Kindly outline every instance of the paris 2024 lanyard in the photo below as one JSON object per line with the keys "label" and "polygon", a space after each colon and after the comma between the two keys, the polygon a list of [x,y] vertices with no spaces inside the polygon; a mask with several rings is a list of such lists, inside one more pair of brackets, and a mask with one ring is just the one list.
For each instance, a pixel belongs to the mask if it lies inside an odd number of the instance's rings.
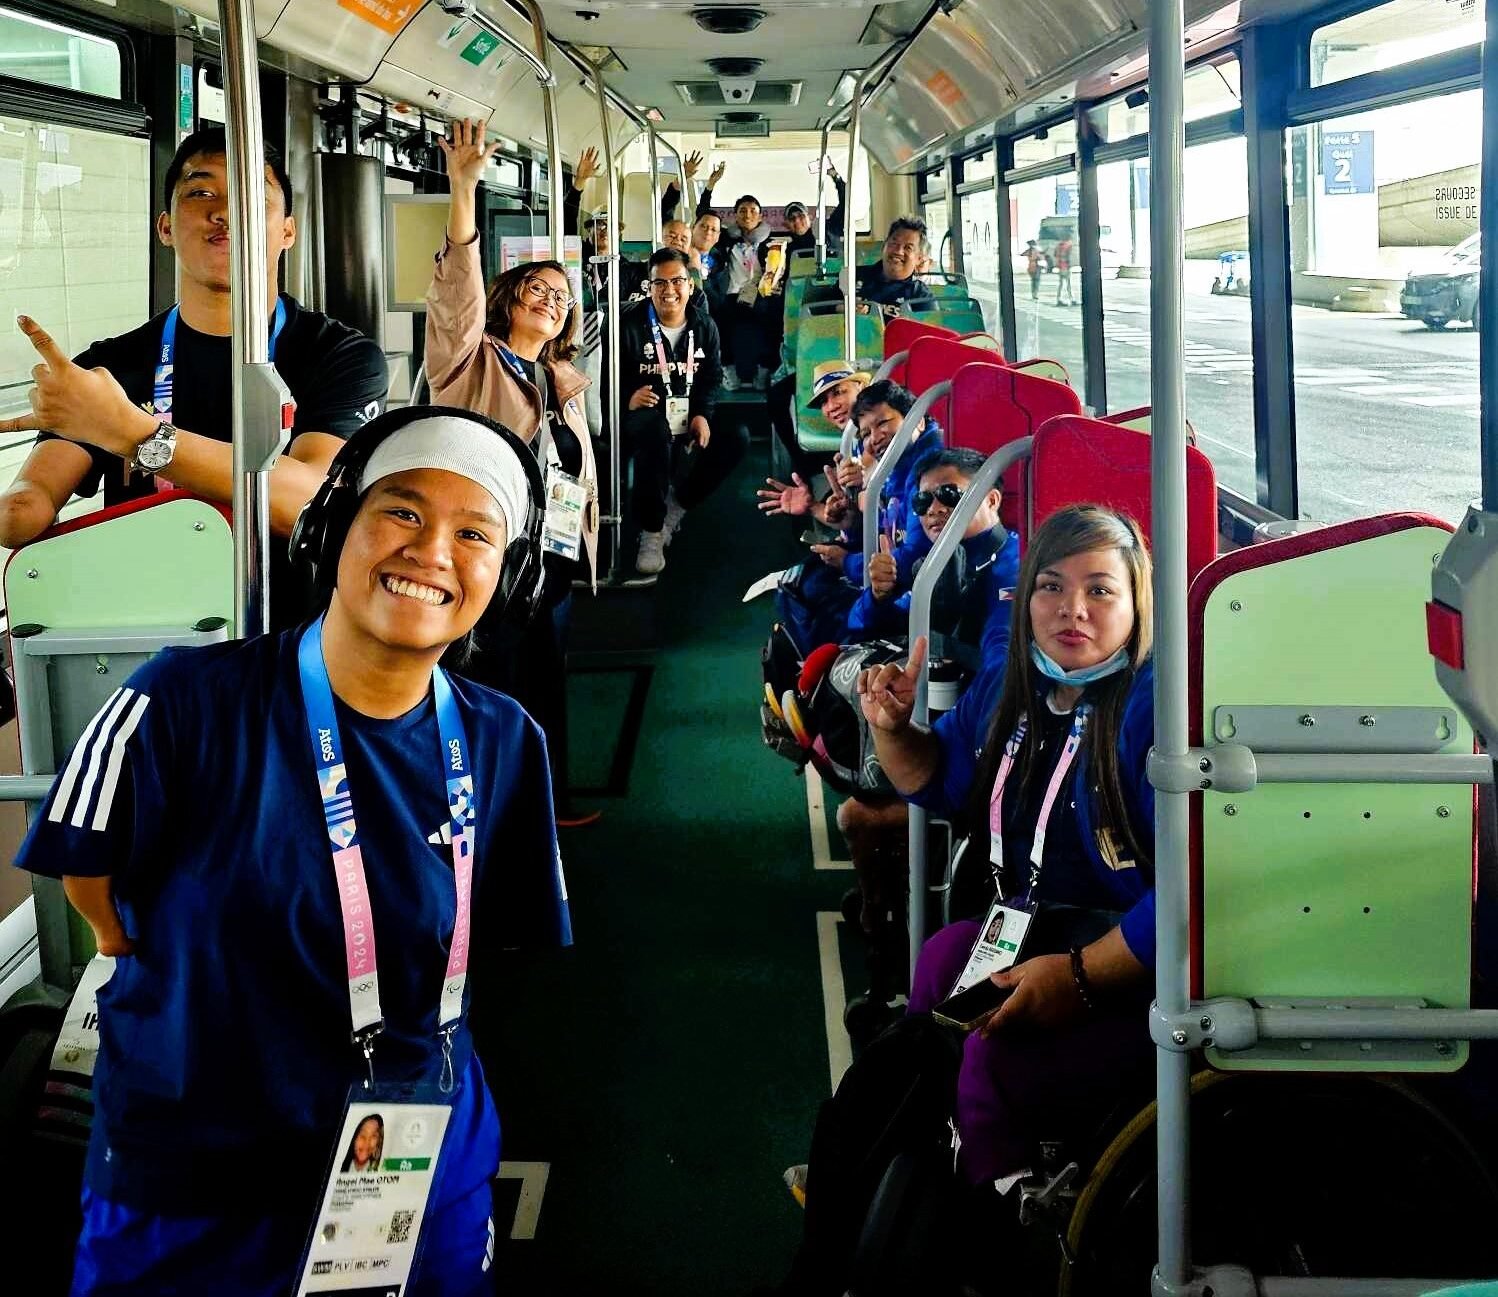
{"label": "paris 2024 lanyard", "polygon": [[440,997],[439,1031],[443,1060],[438,1086],[375,1085],[374,1045],[383,1027],[375,931],[354,806],[323,648],[321,617],[303,633],[299,646],[299,672],[324,816],[341,906],[353,1040],[362,1052],[366,1072],[347,1102],[320,1208],[301,1268],[297,1295],[349,1291],[403,1291],[414,1269],[456,1087],[450,1039],[461,1022],[468,964],[477,808],[467,735],[447,677],[439,667],[432,675],[440,744],[438,758],[447,796],[456,902],[455,926]]}
{"label": "paris 2024 lanyard", "polygon": [[[1090,704],[1078,705],[1064,745],[1049,782],[1038,816],[1030,855],[1030,874],[1023,900],[1013,904],[997,896],[984,919],[969,959],[953,988],[953,994],[1014,965],[1021,957],[1024,941],[1037,911],[1036,891],[1041,873],[1048,825],[1063,786],[1075,760],[1089,720]],[[1006,744],[991,793],[989,810],[990,862],[997,876],[1004,863],[1002,827],[1004,792],[1028,728],[1028,717],[1022,716]]]}

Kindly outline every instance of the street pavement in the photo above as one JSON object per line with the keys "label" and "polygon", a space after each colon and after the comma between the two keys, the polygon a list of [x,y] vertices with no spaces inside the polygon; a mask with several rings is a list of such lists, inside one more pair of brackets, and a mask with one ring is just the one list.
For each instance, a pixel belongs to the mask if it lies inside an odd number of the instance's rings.
{"label": "street pavement", "polygon": [[[1436,332],[1397,316],[1356,314],[1296,305],[1293,314],[1300,505],[1302,516],[1327,521],[1408,508],[1456,522],[1480,489],[1478,455],[1478,335],[1463,325]],[[1211,295],[1200,267],[1188,264],[1185,323],[1187,415],[1224,486],[1251,499],[1256,497],[1249,299]],[[1105,279],[1104,286],[1108,408],[1117,411],[1149,404],[1149,281]],[[1042,277],[1038,302],[1024,294],[1029,281],[1019,275],[1019,337],[1022,356],[1050,356],[1065,363],[1078,390],[1082,389],[1081,309],[1055,305],[1055,276]]]}

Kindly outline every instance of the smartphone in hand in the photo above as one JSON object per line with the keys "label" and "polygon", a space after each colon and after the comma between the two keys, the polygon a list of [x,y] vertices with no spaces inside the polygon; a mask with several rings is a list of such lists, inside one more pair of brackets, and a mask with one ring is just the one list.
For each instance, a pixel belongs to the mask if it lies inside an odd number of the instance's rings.
{"label": "smartphone in hand", "polygon": [[933,1007],[932,1014],[937,1021],[968,1031],[973,1030],[984,1018],[1002,1005],[1013,992],[1013,988],[996,986],[987,976],[980,981]]}

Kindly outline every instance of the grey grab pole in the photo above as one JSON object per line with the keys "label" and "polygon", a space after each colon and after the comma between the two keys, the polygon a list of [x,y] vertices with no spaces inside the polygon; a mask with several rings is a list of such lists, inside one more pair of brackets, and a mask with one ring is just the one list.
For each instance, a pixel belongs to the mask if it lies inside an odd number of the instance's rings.
{"label": "grey grab pole", "polygon": [[283,445],[282,411],[292,398],[268,357],[269,278],[266,257],[264,149],[253,7],[244,0],[220,0],[219,9],[226,112],[226,135],[231,241],[231,297],[233,352],[231,425],[235,635],[248,637],[269,631],[269,472]]}
{"label": "grey grab pole", "polygon": [[[930,725],[928,677],[930,662],[929,648],[932,599],[936,583],[958,549],[966,529],[976,515],[987,492],[994,487],[1013,464],[1029,457],[1034,439],[1026,437],[1004,445],[989,456],[964,493],[935,545],[922,563],[913,586],[909,618],[909,642],[912,646],[923,635],[928,641],[928,658],[918,677],[911,723],[923,727]],[[928,883],[927,816],[924,808],[911,804],[909,808],[909,890],[908,923],[910,969],[912,978],[925,936],[925,901]]]}
{"label": "grey grab pole", "polygon": [[610,486],[609,513],[604,517],[613,537],[610,553],[610,580],[618,569],[622,532],[622,500],[623,480],[621,458],[619,262],[618,188],[609,117],[610,100],[598,64],[589,64],[599,111],[606,197],[605,226],[608,232],[610,251],[606,261],[606,275],[608,288],[606,361],[609,386],[606,416],[610,449]]}
{"label": "grey grab pole", "polygon": [[656,140],[676,159],[680,183],[682,210],[681,218],[692,224],[695,215],[696,197],[693,191],[695,184],[686,176],[685,164],[680,151],[663,136],[655,135]]}
{"label": "grey grab pole", "polygon": [[857,175],[855,160],[861,141],[861,110],[864,87],[878,66],[878,62],[859,73],[850,108],[848,131],[848,163],[846,177],[847,210],[844,214],[843,271],[846,282],[844,293],[844,354],[848,360],[856,363],[856,321],[857,299],[856,269],[857,237],[853,211]]}
{"label": "grey grab pole", "polygon": [[[1498,258],[1492,250],[1498,247],[1498,56],[1483,59],[1482,102],[1483,120],[1480,225],[1482,245],[1489,250],[1480,272],[1476,322],[1479,326],[1480,439],[1481,457],[1482,508],[1485,512],[1498,513],[1498,334]],[[1486,51],[1498,50],[1498,0],[1486,0]]]}
{"label": "grey grab pole", "polygon": [[872,381],[876,383],[890,377],[899,366],[908,362],[910,353],[908,348],[895,353],[885,359],[876,372]]}
{"label": "grey grab pole", "polygon": [[[1151,311],[1152,495],[1155,608],[1154,758],[1183,763],[1189,750],[1186,525],[1186,443],[1183,358],[1184,18],[1182,0],[1149,0],[1149,62],[1151,198]],[[1155,1291],[1181,1292],[1192,1276],[1189,1216],[1190,1192],[1189,1053],[1157,1047],[1157,1195],[1159,1256],[1154,1279]],[[1156,1012],[1175,1017],[1186,1014],[1190,998],[1188,910],[1189,793],[1156,789]]]}
{"label": "grey grab pole", "polygon": [[[861,140],[861,112],[866,91],[878,83],[904,50],[904,45],[896,45],[858,74],[849,108],[847,164],[845,175],[846,210],[843,215],[844,236],[843,259],[847,282],[845,292],[845,354],[849,360],[855,360],[856,266],[857,243],[853,212],[858,171],[856,162]],[[823,207],[819,191],[819,210]],[[825,219],[821,226],[825,233]]]}
{"label": "grey grab pole", "polygon": [[863,585],[866,590],[869,586],[869,561],[877,550],[879,532],[878,503],[881,489],[922,425],[931,407],[950,393],[953,384],[949,380],[935,384],[918,398],[902,420],[900,428],[871,472],[863,490],[863,554],[864,562]]}
{"label": "grey grab pole", "polygon": [[[825,183],[829,152],[829,141],[832,121],[830,117],[828,121],[822,128],[819,163],[819,183],[817,207],[817,273],[822,273],[825,269],[827,254]],[[845,215],[845,233],[847,228],[846,213]]]}
{"label": "grey grab pole", "polygon": [[[649,175],[651,190],[652,207],[650,220],[656,225],[660,224],[661,195],[658,168],[658,138],[653,123],[647,120],[646,129],[650,159]],[[657,228],[651,241],[653,246],[659,246],[663,236],[663,230]]]}
{"label": "grey grab pole", "polygon": [[533,31],[538,62],[537,79],[542,91],[548,160],[548,191],[549,231],[553,259],[565,265],[565,238],[563,214],[565,189],[562,171],[561,138],[557,100],[557,78],[549,67],[548,35],[544,17],[536,0],[521,0]]}

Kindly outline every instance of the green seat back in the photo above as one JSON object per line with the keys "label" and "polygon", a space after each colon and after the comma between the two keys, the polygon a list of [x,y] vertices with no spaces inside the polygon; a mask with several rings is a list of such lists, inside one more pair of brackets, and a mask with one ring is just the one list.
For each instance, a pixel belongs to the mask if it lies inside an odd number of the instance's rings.
{"label": "green seat back", "polygon": [[[1442,1008],[1468,1007],[1474,823],[1471,785],[1266,783],[1247,793],[1202,792],[1197,933],[1202,993],[1259,1000],[1417,997]],[[1450,534],[1411,514],[1350,523],[1238,551],[1204,569],[1192,590],[1193,684],[1200,683],[1196,720],[1207,747],[1234,740],[1260,753],[1304,750],[1310,743],[1324,752],[1357,750],[1472,752],[1473,732],[1437,684],[1427,647],[1424,611],[1434,564]],[[1263,1042],[1247,1052],[1208,1051],[1212,1065],[1225,1069],[1446,1071],[1462,1065],[1468,1046],[1446,1042],[1291,1041]]]}
{"label": "green seat back", "polygon": [[[795,355],[797,383],[795,411],[798,443],[805,452],[829,455],[840,448],[842,432],[818,412],[807,408],[813,387],[813,378],[817,365],[844,357],[845,315],[839,312],[823,315],[802,314],[797,321]],[[856,367],[872,372],[878,368],[882,358],[884,319],[876,313],[855,316]]]}
{"label": "green seat back", "polygon": [[881,236],[862,236],[856,240],[856,252],[857,264],[862,265],[869,264],[881,260],[885,239]]}
{"label": "green seat back", "polygon": [[938,325],[951,329],[960,335],[985,332],[986,326],[982,311],[976,301],[970,298],[937,301],[935,309],[912,309],[912,317],[927,323]]}
{"label": "green seat back", "polygon": [[[12,554],[4,573],[5,602],[12,631],[31,625],[50,633],[17,639],[15,678],[21,723],[27,730],[27,773],[54,772],[96,712],[137,666],[166,643],[194,643],[221,636],[222,632],[199,633],[194,628],[209,618],[233,620],[233,532],[216,506],[181,494],[146,506],[88,515]],[[95,952],[92,931],[70,906],[66,911],[72,964],[84,964]],[[49,639],[73,633],[83,638],[53,653]]]}
{"label": "green seat back", "polygon": [[[816,272],[817,264],[815,249],[799,249],[792,252],[788,264],[787,279],[792,280],[810,275]],[[840,269],[841,263],[839,258],[828,258],[829,269]]]}
{"label": "green seat back", "polygon": [[831,277],[817,278],[803,276],[787,281],[785,288],[784,321],[780,353],[780,366],[775,375],[775,382],[795,372],[796,364],[796,345],[797,325],[808,286],[813,283],[830,283],[836,281]]}
{"label": "green seat back", "polygon": [[648,241],[642,240],[627,240],[622,242],[622,254],[625,258],[641,262],[646,262],[655,250],[655,245]]}
{"label": "green seat back", "polygon": [[961,276],[956,276],[949,280],[944,278],[924,280],[930,296],[940,302],[970,300],[970,295],[966,280]]}

